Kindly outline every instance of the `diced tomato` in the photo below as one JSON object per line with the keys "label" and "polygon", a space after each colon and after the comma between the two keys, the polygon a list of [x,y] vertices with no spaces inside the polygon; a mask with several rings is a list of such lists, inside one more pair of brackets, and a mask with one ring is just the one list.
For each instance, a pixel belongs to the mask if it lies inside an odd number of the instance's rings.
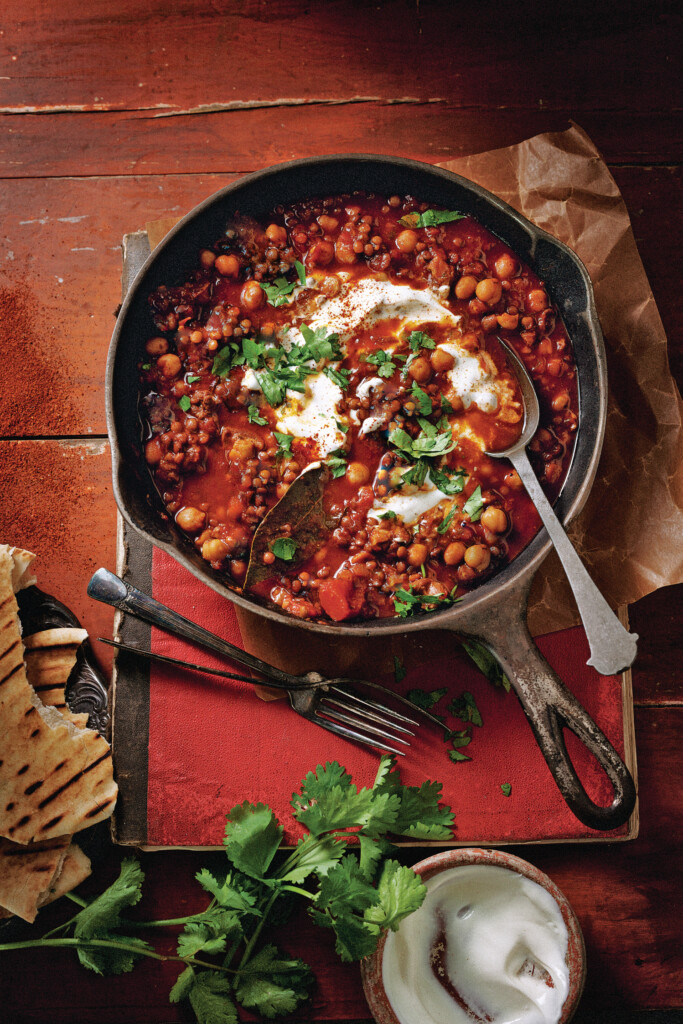
{"label": "diced tomato", "polygon": [[350,603],[353,581],[339,578],[331,578],[320,583],[319,594],[321,606],[328,616],[335,621],[342,621],[354,613]]}

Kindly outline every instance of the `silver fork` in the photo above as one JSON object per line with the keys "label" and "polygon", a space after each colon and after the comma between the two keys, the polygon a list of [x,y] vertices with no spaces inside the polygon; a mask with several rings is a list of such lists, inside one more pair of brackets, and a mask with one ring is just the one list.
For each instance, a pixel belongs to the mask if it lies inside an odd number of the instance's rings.
{"label": "silver fork", "polygon": [[287,692],[291,708],[304,718],[338,735],[373,748],[402,755],[415,734],[409,726],[419,726],[418,721],[358,692],[357,687],[368,687],[409,707],[413,714],[419,714],[440,728],[443,724],[428,712],[413,705],[407,699],[376,683],[344,677],[329,679],[314,671],[299,677],[283,671],[236,647],[128,584],[102,567],[91,578],[87,590],[89,596],[221,655],[233,659],[264,676],[265,680],[190,663],[110,640],[104,642],[147,658],[205,673],[255,684],[262,683]]}

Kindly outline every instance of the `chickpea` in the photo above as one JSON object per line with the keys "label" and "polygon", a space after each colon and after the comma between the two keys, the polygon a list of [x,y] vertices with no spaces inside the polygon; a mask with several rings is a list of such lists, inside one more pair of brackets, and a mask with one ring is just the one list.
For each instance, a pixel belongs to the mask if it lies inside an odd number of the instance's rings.
{"label": "chickpea", "polygon": [[240,264],[238,258],[232,254],[225,254],[218,257],[215,261],[215,267],[221,275],[229,277],[237,277],[240,270]]}
{"label": "chickpea", "polygon": [[163,375],[170,378],[179,375],[181,368],[181,360],[176,354],[168,353],[159,357],[157,364]]}
{"label": "chickpea", "polygon": [[454,357],[442,347],[437,347],[432,352],[430,356],[430,363],[435,372],[445,372],[453,368],[455,361]]}
{"label": "chickpea", "polygon": [[517,328],[519,320],[519,315],[515,314],[504,313],[497,316],[496,319],[499,326],[504,329],[514,330]]}
{"label": "chickpea", "polygon": [[318,217],[318,223],[324,232],[328,233],[332,232],[337,228],[339,223],[337,219],[328,215],[324,214]]}
{"label": "chickpea", "polygon": [[426,544],[420,543],[412,543],[408,550],[408,563],[416,568],[424,564],[428,556],[428,549]]}
{"label": "chickpea", "polygon": [[285,227],[272,223],[266,229],[266,235],[269,241],[276,245],[284,246],[287,241],[287,232]]}
{"label": "chickpea", "polygon": [[311,247],[307,255],[306,263],[312,266],[326,267],[334,260],[335,251],[332,242],[324,240],[317,240]]}
{"label": "chickpea", "polygon": [[204,268],[209,269],[216,263],[216,254],[212,251],[208,249],[203,249],[200,254],[200,263]]}
{"label": "chickpea", "polygon": [[368,482],[370,475],[370,471],[363,463],[357,462],[352,462],[347,465],[346,475],[348,482],[354,486],[362,486]]}
{"label": "chickpea", "polygon": [[199,344],[203,342],[204,338],[204,332],[202,329],[198,329],[191,332],[189,339],[192,344]]}
{"label": "chickpea", "polygon": [[395,244],[400,252],[408,254],[413,252],[418,242],[418,235],[413,229],[407,229],[400,232],[395,239]]}
{"label": "chickpea", "polygon": [[319,286],[321,290],[326,295],[331,298],[336,296],[341,291],[341,282],[339,278],[334,275],[329,275],[323,279]]}
{"label": "chickpea", "polygon": [[568,392],[564,391],[557,394],[553,399],[551,404],[554,411],[558,412],[567,407],[570,401]]}
{"label": "chickpea", "polygon": [[259,308],[263,303],[265,298],[265,294],[258,281],[250,280],[243,287],[240,294],[240,300],[244,308],[251,312]]}
{"label": "chickpea", "polygon": [[496,259],[494,266],[495,272],[498,278],[502,280],[506,280],[515,275],[517,268],[517,261],[509,254],[503,254]]}
{"label": "chickpea", "polygon": [[161,462],[163,455],[162,447],[158,438],[153,438],[145,445],[145,459],[149,465],[156,465]]}
{"label": "chickpea", "polygon": [[218,562],[224,560],[228,553],[228,547],[224,542],[218,539],[211,538],[205,541],[202,545],[201,553],[204,559],[211,562]]}
{"label": "chickpea", "polygon": [[502,287],[500,282],[494,278],[486,278],[478,283],[476,287],[476,295],[479,300],[491,306],[496,304],[500,299],[502,295]]}
{"label": "chickpea", "polygon": [[432,375],[432,368],[428,359],[424,357],[418,357],[409,365],[408,372],[413,379],[419,383],[423,383],[430,379]]}
{"label": "chickpea", "polygon": [[168,350],[168,342],[166,338],[162,337],[155,337],[150,339],[146,342],[145,349],[148,355],[153,356],[157,356],[165,354]]}
{"label": "chickpea", "polygon": [[449,544],[443,552],[443,559],[446,564],[450,566],[458,564],[463,560],[466,550],[465,545],[461,542],[457,541]]}
{"label": "chickpea", "polygon": [[508,523],[506,514],[503,509],[495,506],[488,506],[481,514],[481,522],[484,527],[494,533],[503,533],[507,530]]}
{"label": "chickpea", "polygon": [[229,460],[237,462],[243,461],[245,462],[253,456],[254,452],[254,443],[252,439],[247,437],[236,437],[233,441],[232,446],[229,451],[228,456]]}
{"label": "chickpea", "polygon": [[526,307],[532,312],[540,312],[548,306],[548,298],[546,292],[542,289],[532,289],[528,295]]}
{"label": "chickpea", "polygon": [[335,251],[337,259],[340,263],[350,265],[356,262],[357,257],[352,244],[348,235],[342,232],[335,243]]}
{"label": "chickpea", "polygon": [[191,533],[197,533],[202,529],[205,523],[205,513],[194,507],[190,506],[186,506],[177,513],[175,518],[179,527],[185,531]]}
{"label": "chickpea", "polygon": [[465,275],[459,279],[455,286],[455,294],[458,299],[466,300],[472,297],[477,287],[477,281],[475,277],[469,275]]}
{"label": "chickpea", "polygon": [[475,544],[468,547],[465,552],[464,558],[467,565],[471,568],[480,572],[485,570],[490,565],[490,552],[488,548],[481,544]]}

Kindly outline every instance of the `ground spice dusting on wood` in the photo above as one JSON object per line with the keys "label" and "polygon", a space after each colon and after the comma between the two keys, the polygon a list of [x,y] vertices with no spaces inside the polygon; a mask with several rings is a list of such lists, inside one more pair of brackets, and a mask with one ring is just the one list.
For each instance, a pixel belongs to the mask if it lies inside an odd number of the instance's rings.
{"label": "ground spice dusting on wood", "polygon": [[29,289],[22,285],[14,287],[0,287],[0,362],[4,368],[0,381],[0,433],[5,436],[16,436],[51,433],[68,435],[82,432],[82,415],[72,396],[72,368],[63,366],[63,348],[55,344],[56,329],[42,309],[41,303]]}

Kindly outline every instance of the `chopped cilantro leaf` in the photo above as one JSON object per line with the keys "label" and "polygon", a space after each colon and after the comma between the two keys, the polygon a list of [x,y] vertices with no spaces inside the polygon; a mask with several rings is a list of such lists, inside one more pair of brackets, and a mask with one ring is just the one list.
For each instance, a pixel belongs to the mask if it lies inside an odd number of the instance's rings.
{"label": "chopped cilantro leaf", "polygon": [[256,425],[267,426],[269,422],[264,417],[260,416],[258,408],[256,405],[252,404],[248,406],[248,421]]}
{"label": "chopped cilantro leaf", "polygon": [[271,542],[269,546],[272,553],[278,558],[284,561],[293,561],[296,553],[297,545],[293,538],[278,538]]}
{"label": "chopped cilantro leaf", "polygon": [[421,594],[415,594],[412,586],[407,590],[398,587],[393,596],[394,604],[397,615],[404,618],[421,611],[435,610],[436,606],[447,606],[454,603],[452,598],[448,595],[441,596]]}
{"label": "chopped cilantro leaf", "polygon": [[480,727],[484,724],[473,695],[469,692],[465,691],[458,697],[453,699],[448,706],[448,710],[450,713],[466,722],[470,722],[474,725]]}
{"label": "chopped cilantro leaf", "polygon": [[235,346],[228,344],[218,352],[213,361],[212,369],[211,373],[217,376],[224,377],[228,374],[234,365],[233,360],[235,353]]}
{"label": "chopped cilantro leaf", "polygon": [[400,658],[395,654],[393,658],[394,666],[394,675],[395,681],[398,685],[406,676],[406,671]]}
{"label": "chopped cilantro leaf", "polygon": [[390,519],[397,520],[397,514],[393,510],[389,510],[379,514],[378,518],[382,520],[386,519]]}
{"label": "chopped cilantro leaf", "polygon": [[244,338],[242,342],[242,351],[244,355],[246,364],[253,369],[257,369],[262,364],[265,347],[265,343],[260,343],[251,338]]}
{"label": "chopped cilantro leaf", "polygon": [[446,414],[454,414],[454,409],[451,403],[447,400],[443,394],[441,396],[441,407],[442,411]]}
{"label": "chopped cilantro leaf", "polygon": [[424,710],[430,710],[447,693],[447,688],[436,689],[429,691],[418,688],[409,690],[406,696],[414,705]]}
{"label": "chopped cilantro leaf", "polygon": [[503,670],[492,653],[478,641],[468,640],[461,643],[468,655],[490,682],[497,686],[502,686],[508,693],[510,689],[510,683]]}
{"label": "chopped cilantro leaf", "polygon": [[291,449],[293,439],[292,435],[290,435],[276,431],[274,431],[274,435],[278,443],[278,448],[276,454],[276,458],[281,458],[288,457],[292,454]]}
{"label": "chopped cilantro leaf", "polygon": [[441,535],[446,533],[451,522],[454,516],[456,511],[456,507],[453,507],[445,517],[442,521],[437,528],[437,532]]}
{"label": "chopped cilantro leaf", "polygon": [[337,358],[342,354],[339,345],[339,334],[330,331],[325,325],[312,330],[307,324],[301,324],[300,330],[305,342],[303,346],[294,347],[289,354],[289,361],[298,363],[312,360],[316,363]]}
{"label": "chopped cilantro leaf", "polygon": [[502,792],[505,797],[509,797],[511,794],[512,787],[510,783],[504,783],[500,785],[500,787]]}
{"label": "chopped cilantro leaf", "polygon": [[460,750],[456,748],[449,750],[449,758],[454,762],[458,762],[471,761],[472,759]]}
{"label": "chopped cilantro leaf", "polygon": [[341,368],[335,369],[329,365],[324,368],[324,373],[339,387],[344,391],[348,389],[350,385],[350,377],[351,371],[346,369]]}
{"label": "chopped cilantro leaf", "polygon": [[408,343],[413,353],[417,354],[418,351],[422,348],[431,349],[435,349],[435,342],[428,334],[418,331],[413,331],[409,336]]}
{"label": "chopped cilantro leaf", "polygon": [[151,369],[151,363],[147,362],[147,363],[142,364],[141,369],[146,371]]}
{"label": "chopped cilantro leaf", "polygon": [[190,410],[191,406],[191,401],[188,395],[183,395],[179,400],[178,404],[182,410],[186,412]]}
{"label": "chopped cilantro leaf", "polygon": [[476,489],[468,499],[463,508],[463,512],[469,516],[471,522],[475,522],[479,521],[484,506],[484,502],[482,498],[481,486],[478,485]]}
{"label": "chopped cilantro leaf", "polygon": [[451,474],[438,469],[435,467],[430,468],[430,478],[435,486],[445,494],[451,496],[462,492],[466,479],[466,474],[461,471]]}
{"label": "chopped cilantro leaf", "polygon": [[348,433],[349,427],[348,425],[336,419],[336,423],[339,430],[344,434]]}
{"label": "chopped cilantro leaf", "polygon": [[187,383],[193,383],[197,382],[201,379],[199,375],[189,375],[186,379]]}
{"label": "chopped cilantro leaf", "polygon": [[396,366],[392,358],[392,354],[381,349],[369,355],[362,357],[365,362],[378,367],[378,375],[383,378],[388,378],[392,377],[396,370]]}
{"label": "chopped cilantro leaf", "polygon": [[342,449],[337,449],[330,454],[326,461],[326,465],[330,467],[334,479],[340,478],[346,473],[347,463],[347,453]]}
{"label": "chopped cilantro leaf", "polygon": [[417,487],[422,487],[425,481],[428,470],[428,464],[426,460],[421,459],[416,462],[417,463],[402,475],[402,483],[411,484]]}
{"label": "chopped cilantro leaf", "polygon": [[259,381],[264,395],[268,403],[274,408],[282,404],[284,400],[287,387],[286,382],[281,379],[271,370],[264,370],[259,377]]}
{"label": "chopped cilantro leaf", "polygon": [[422,416],[429,416],[432,411],[432,401],[428,394],[415,381],[412,386],[411,393],[416,402],[418,410]]}
{"label": "chopped cilantro leaf", "polygon": [[306,282],[306,274],[305,269],[303,265],[300,261],[296,260],[294,265],[297,272],[300,284],[304,286]]}
{"label": "chopped cilantro leaf", "polygon": [[460,220],[467,216],[456,211],[442,211],[429,209],[418,215],[414,226],[418,228],[431,227],[441,224]]}
{"label": "chopped cilantro leaf", "polygon": [[260,283],[262,288],[266,294],[268,303],[275,307],[278,307],[288,302],[291,294],[297,285],[297,282],[290,282],[283,276],[275,279],[274,283]]}

